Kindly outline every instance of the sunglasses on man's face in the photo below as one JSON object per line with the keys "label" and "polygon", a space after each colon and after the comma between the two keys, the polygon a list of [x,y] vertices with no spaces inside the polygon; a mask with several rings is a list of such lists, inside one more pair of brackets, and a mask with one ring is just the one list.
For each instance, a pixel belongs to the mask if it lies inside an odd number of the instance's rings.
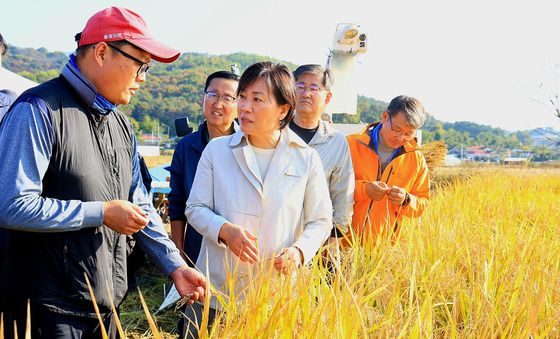
{"label": "sunglasses on man's face", "polygon": [[146,63],[131,55],[127,53],[113,45],[109,43],[107,43],[108,46],[114,50],[115,50],[124,56],[132,60],[140,65],[140,66],[137,71],[137,76],[140,76],[146,74],[150,68],[150,64]]}

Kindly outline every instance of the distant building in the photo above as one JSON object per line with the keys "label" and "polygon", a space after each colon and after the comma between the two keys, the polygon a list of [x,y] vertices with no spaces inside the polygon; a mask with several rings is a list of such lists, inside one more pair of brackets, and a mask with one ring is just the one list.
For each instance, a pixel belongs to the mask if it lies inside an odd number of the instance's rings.
{"label": "distant building", "polygon": [[144,133],[140,137],[140,138],[144,143],[152,145],[159,145],[162,140],[162,137],[157,135]]}
{"label": "distant building", "polygon": [[448,155],[445,156],[444,165],[447,166],[457,166],[461,164],[462,162],[462,160],[458,157],[457,156],[448,154]]}
{"label": "distant building", "polygon": [[508,157],[511,158],[530,158],[531,156],[531,151],[528,151],[520,149],[513,149],[509,151],[508,152]]}
{"label": "distant building", "polygon": [[491,161],[491,155],[490,153],[492,150],[484,146],[480,145],[478,146],[473,146],[467,147],[465,153],[464,158],[468,161],[483,162],[487,162]]}
{"label": "distant building", "polygon": [[529,159],[524,157],[507,157],[509,158],[505,158],[503,162],[504,165],[526,165],[529,163]]}
{"label": "distant building", "polygon": [[138,145],[137,148],[137,150],[143,157],[148,156],[160,156],[160,150],[159,146],[147,145]]}

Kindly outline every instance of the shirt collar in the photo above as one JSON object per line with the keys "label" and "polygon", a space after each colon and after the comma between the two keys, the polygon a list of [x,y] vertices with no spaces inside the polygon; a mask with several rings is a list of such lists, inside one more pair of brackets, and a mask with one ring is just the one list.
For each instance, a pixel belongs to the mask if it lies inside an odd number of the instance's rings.
{"label": "shirt collar", "polygon": [[76,91],[85,103],[98,112],[99,114],[106,115],[115,110],[118,106],[110,102],[98,93],[95,87],[81,72],[76,62],[76,55],[71,54],[67,63],[62,71],[62,75]]}
{"label": "shirt collar", "polygon": [[325,143],[326,142],[334,135],[334,129],[331,124],[331,123],[320,119],[319,124],[317,131],[309,143],[309,145]]}
{"label": "shirt collar", "polygon": [[[286,127],[281,130],[281,135],[278,147],[283,144],[288,145],[293,144],[300,147],[310,147],[306,143],[293,132],[290,128],[286,126]],[[242,147],[250,144],[247,139],[248,137],[239,129],[232,135],[229,144],[230,147]]]}

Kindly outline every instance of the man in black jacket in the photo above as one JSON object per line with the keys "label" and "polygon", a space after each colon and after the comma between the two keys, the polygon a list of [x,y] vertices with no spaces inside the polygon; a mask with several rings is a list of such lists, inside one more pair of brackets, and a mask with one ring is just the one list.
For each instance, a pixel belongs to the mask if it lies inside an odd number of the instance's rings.
{"label": "man in black jacket", "polygon": [[145,22],[139,15],[127,9],[112,7],[99,12],[90,18],[82,32],[76,35],[78,49],[64,68],[60,77],[24,92],[11,107],[0,127],[0,185],[4,190],[0,198],[0,227],[8,230],[6,256],[0,277],[0,308],[10,337],[13,322],[17,320],[19,336],[23,337],[27,299],[31,302],[32,338],[85,337],[99,337],[101,332],[94,311],[86,279],[90,281],[105,325],[112,337],[116,337],[110,298],[118,308],[127,290],[126,267],[126,235],[132,235],[142,249],[159,268],[171,277],[180,295],[189,297],[191,303],[204,297],[206,283],[203,275],[188,267],[163,228],[161,220],[151,204],[141,178],[133,129],[126,116],[117,109],[117,105],[127,104],[144,81],[152,59],[167,63],[175,61],[180,53],[156,41],[148,34]]}

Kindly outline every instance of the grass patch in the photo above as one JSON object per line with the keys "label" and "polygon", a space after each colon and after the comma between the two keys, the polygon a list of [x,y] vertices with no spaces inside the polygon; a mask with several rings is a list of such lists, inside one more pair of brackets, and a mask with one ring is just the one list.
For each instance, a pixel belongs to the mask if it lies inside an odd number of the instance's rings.
{"label": "grass patch", "polygon": [[[141,290],[147,305],[151,313],[154,314],[164,299],[164,284],[167,290],[171,285],[170,279],[163,274],[153,265],[148,261],[136,272],[138,286]],[[131,288],[125,300],[120,307],[120,316],[123,327],[128,337],[137,338],[147,338],[150,328],[141,304],[140,298],[136,288]],[[162,333],[164,338],[176,338],[178,316],[173,310],[169,310],[155,316],[155,320]]]}

